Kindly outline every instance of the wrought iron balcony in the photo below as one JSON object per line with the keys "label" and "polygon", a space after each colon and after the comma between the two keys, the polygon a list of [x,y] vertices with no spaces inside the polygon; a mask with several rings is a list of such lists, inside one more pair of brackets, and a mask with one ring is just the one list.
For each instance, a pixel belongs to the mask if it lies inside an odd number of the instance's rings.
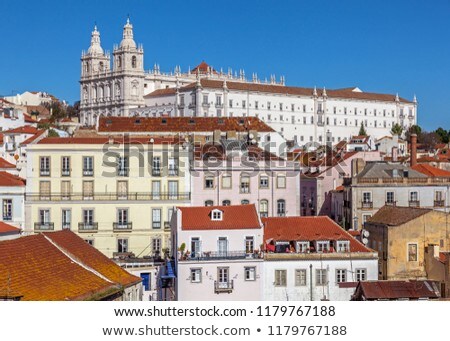
{"label": "wrought iron balcony", "polygon": [[178,167],[174,166],[170,166],[168,169],[168,175],[171,176],[177,176],[178,174]]}
{"label": "wrought iron balcony", "polygon": [[85,232],[98,232],[98,223],[96,222],[86,222],[88,223],[83,222],[78,224],[78,230],[80,233]]}
{"label": "wrought iron balcony", "polygon": [[37,231],[50,231],[54,230],[54,223],[52,222],[42,223],[44,222],[36,222],[38,223],[34,223],[34,230]]}
{"label": "wrought iron balcony", "polygon": [[410,200],[409,203],[409,207],[420,207],[420,201],[418,200]]}
{"label": "wrought iron balcony", "polygon": [[132,222],[114,222],[113,225],[113,231],[116,232],[123,232],[121,231],[130,232],[132,229]]}
{"label": "wrought iron balcony", "polygon": [[110,193],[29,193],[25,194],[26,201],[81,201],[85,200],[96,201],[118,201],[122,200],[135,201],[186,201],[190,200],[191,196],[190,192],[163,192],[157,193],[153,192],[142,192],[124,193],[112,192]]}
{"label": "wrought iron balcony", "polygon": [[394,201],[385,201],[385,205],[388,206],[396,206],[396,203],[398,202]]}
{"label": "wrought iron balcony", "polygon": [[152,168],[152,176],[161,176],[161,168],[154,168],[156,167]]}
{"label": "wrought iron balcony", "polygon": [[83,169],[83,176],[93,176],[94,174],[94,170],[92,169]]}
{"label": "wrought iron balcony", "polygon": [[214,284],[214,291],[216,294],[223,293],[230,293],[233,291],[234,287],[234,285],[233,280],[225,282],[215,281]]}
{"label": "wrought iron balcony", "polygon": [[260,258],[260,253],[247,253],[244,251],[207,251],[203,252],[198,252],[192,253],[184,257],[179,260],[193,261],[191,260],[197,261],[220,260],[231,260],[252,259],[256,259]]}
{"label": "wrought iron balcony", "polygon": [[69,229],[70,231],[71,227],[71,223],[62,223],[62,229]]}
{"label": "wrought iron balcony", "polygon": [[50,169],[48,168],[41,168],[40,171],[40,176],[50,176]]}
{"label": "wrought iron balcony", "polygon": [[70,169],[62,169],[61,172],[61,176],[70,176],[71,172]]}
{"label": "wrought iron balcony", "polygon": [[445,205],[445,200],[434,200],[434,207],[444,207]]}
{"label": "wrought iron balcony", "polygon": [[210,106],[210,103],[204,103],[203,101],[202,106],[202,107],[207,108],[211,107]]}
{"label": "wrought iron balcony", "polygon": [[8,214],[4,215],[3,216],[3,221],[12,221],[12,215]]}
{"label": "wrought iron balcony", "polygon": [[223,108],[223,103],[216,103],[215,106],[217,108]]}
{"label": "wrought iron balcony", "polygon": [[362,204],[362,208],[365,209],[372,209],[373,207],[373,202],[371,201],[363,201]]}

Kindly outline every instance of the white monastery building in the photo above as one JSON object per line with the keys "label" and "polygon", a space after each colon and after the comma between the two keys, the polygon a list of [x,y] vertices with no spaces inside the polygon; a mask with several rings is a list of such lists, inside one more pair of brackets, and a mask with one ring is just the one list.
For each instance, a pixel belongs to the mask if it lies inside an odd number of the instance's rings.
{"label": "white monastery building", "polygon": [[278,82],[273,75],[269,80],[261,81],[255,72],[250,80],[246,78],[244,70],[238,72],[217,70],[203,62],[193,69],[183,73],[179,65],[171,72],[163,73],[156,63],[151,71],[144,71],[144,51],[142,46],[135,43],[133,36],[133,27],[128,20],[123,29],[123,38],[119,45],[114,47],[112,67],[110,54],[102,49],[100,42],[100,34],[96,27],[92,33],[91,44],[87,52],[82,51],[80,88],[81,104],[81,123],[90,126],[95,125],[100,116],[178,116],[215,117],[252,116],[260,118],[287,139],[295,141],[301,145],[311,142],[325,142],[327,132],[331,132],[333,142],[347,140],[358,132],[363,124],[368,134],[377,139],[389,134],[393,125],[397,123],[406,128],[417,123],[417,99],[408,100],[396,95],[365,92],[357,87],[338,89],[322,89],[287,86],[283,75]]}

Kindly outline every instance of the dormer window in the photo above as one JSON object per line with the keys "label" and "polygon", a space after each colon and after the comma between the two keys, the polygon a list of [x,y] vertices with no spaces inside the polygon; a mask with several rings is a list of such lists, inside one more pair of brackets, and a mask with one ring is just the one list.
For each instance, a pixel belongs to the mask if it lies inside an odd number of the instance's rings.
{"label": "dormer window", "polygon": [[309,242],[305,241],[298,241],[296,244],[296,249],[297,253],[305,253],[309,251]]}
{"label": "dormer window", "polygon": [[212,221],[222,221],[223,219],[223,212],[220,210],[216,209],[211,212],[211,217]]}
{"label": "dormer window", "polygon": [[350,241],[346,240],[347,241],[337,241],[337,245],[336,243],[337,248],[337,252],[349,252],[350,250]]}
{"label": "dormer window", "polygon": [[328,241],[317,241],[316,244],[316,251],[319,252],[328,252],[330,248],[330,242]]}

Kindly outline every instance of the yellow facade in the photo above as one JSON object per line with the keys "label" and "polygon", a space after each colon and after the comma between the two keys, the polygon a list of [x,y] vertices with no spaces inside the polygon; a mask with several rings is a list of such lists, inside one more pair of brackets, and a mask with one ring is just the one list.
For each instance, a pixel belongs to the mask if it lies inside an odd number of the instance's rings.
{"label": "yellow facade", "polygon": [[[26,232],[33,233],[70,228],[81,237],[92,242],[95,247],[109,257],[124,253],[132,252],[137,256],[151,256],[169,246],[169,216],[173,207],[190,205],[190,181],[187,151],[174,145],[161,144],[129,145],[129,150],[124,149],[124,144],[107,144],[93,141],[76,144],[63,142],[71,139],[61,139],[56,143],[43,142],[28,147],[28,173],[25,208],[26,214]],[[128,160],[118,172],[117,166],[118,157],[124,157]],[[160,166],[154,168],[153,163],[158,157]]]}

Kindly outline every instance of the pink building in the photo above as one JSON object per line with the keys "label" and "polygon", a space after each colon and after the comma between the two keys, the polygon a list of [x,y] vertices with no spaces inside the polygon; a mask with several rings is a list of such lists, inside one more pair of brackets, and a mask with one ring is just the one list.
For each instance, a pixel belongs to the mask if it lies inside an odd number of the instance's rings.
{"label": "pink building", "polygon": [[300,174],[299,169],[294,167],[294,162],[287,161],[254,145],[247,145],[245,141],[231,140],[223,140],[218,144],[195,145],[191,169],[192,206],[199,206],[255,204],[260,217],[285,216],[295,216],[300,214],[299,200],[300,196],[299,179]]}

